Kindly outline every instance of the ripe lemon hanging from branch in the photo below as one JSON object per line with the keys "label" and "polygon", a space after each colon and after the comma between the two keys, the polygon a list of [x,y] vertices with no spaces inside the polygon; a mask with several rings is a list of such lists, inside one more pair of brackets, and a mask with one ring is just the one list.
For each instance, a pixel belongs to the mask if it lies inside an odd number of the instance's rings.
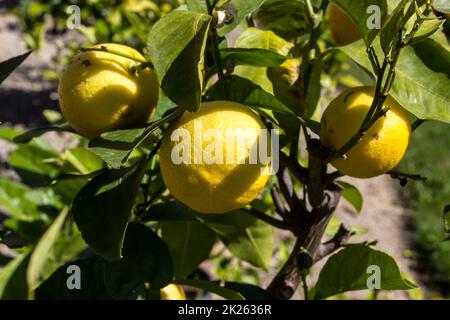
{"label": "ripe lemon hanging from branch", "polygon": [[[411,127],[408,114],[393,97],[388,96],[384,104],[384,108],[388,108],[386,115],[379,118],[358,143],[343,157],[332,162],[333,166],[345,175],[361,178],[370,178],[387,172],[396,166],[402,159],[408,147],[411,134]],[[334,100],[330,104],[322,116],[320,136],[322,144],[335,150],[339,150],[343,146],[358,132],[363,121],[373,102],[375,89],[371,87],[358,87],[348,89],[342,93]]]}
{"label": "ripe lemon hanging from branch", "polygon": [[[271,167],[270,150],[271,141],[264,124],[256,113],[246,106],[228,101],[204,102],[198,112],[187,112],[180,118],[165,132],[160,151],[160,163],[163,180],[173,196],[194,210],[204,213],[223,213],[243,207],[257,197],[268,181]],[[267,155],[266,160],[260,157],[261,153]],[[266,140],[263,133],[267,133]]]}
{"label": "ripe lemon hanging from branch", "polygon": [[98,45],[91,49],[80,53],[74,57],[62,76],[59,86],[59,95],[61,111],[68,122],[76,131],[90,138],[98,136],[104,132],[145,124],[149,120],[155,109],[158,100],[159,88],[155,73],[151,68],[145,67],[147,61],[139,52],[132,48],[118,44],[108,43]]}

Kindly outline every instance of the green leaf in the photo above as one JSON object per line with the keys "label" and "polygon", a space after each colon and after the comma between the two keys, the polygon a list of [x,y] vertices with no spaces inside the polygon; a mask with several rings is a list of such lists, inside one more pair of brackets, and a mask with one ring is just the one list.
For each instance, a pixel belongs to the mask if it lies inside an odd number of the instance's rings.
{"label": "green leaf", "polygon": [[148,40],[147,51],[154,66],[162,88],[169,98],[182,108],[191,111],[197,111],[201,102],[203,79],[203,65],[204,53],[211,17],[208,15],[186,11],[174,11],[159,20],[152,28]]}
{"label": "green leaf", "polygon": [[231,101],[243,104],[253,108],[267,117],[285,131],[287,137],[290,139],[297,134],[300,126],[300,118],[297,117],[295,113],[278,100],[275,96],[267,92],[249,80],[234,75],[226,79],[227,80],[222,84],[218,83],[210,93],[209,100],[222,100]]}
{"label": "green leaf", "polygon": [[0,300],[24,300],[28,299],[28,288],[26,280],[26,276],[27,268],[30,256],[30,250],[28,249],[23,253],[10,262],[1,270],[0,275]]}
{"label": "green leaf", "polygon": [[239,293],[247,300],[273,300],[276,299],[265,290],[257,286],[251,284],[235,282],[225,282],[225,287],[233,290]]}
{"label": "green leaf", "polygon": [[136,128],[134,129],[130,129],[118,130],[104,133],[99,137],[90,140],[88,147],[90,151],[91,151],[106,162],[110,166],[114,169],[120,168],[137,145],[137,141],[145,134],[147,128]]}
{"label": "green leaf", "polygon": [[[403,49],[399,59],[396,71],[396,77],[391,94],[403,107],[412,113],[418,118],[426,120],[436,120],[446,122],[450,122],[450,90],[447,89],[450,87],[450,51],[448,47],[431,38],[430,38],[414,44]],[[347,46],[339,48],[356,62],[367,70],[371,70],[371,66],[364,48],[363,42],[359,41]],[[375,46],[378,56],[383,56],[380,46]]]}
{"label": "green leaf", "polygon": [[414,43],[428,38],[437,32],[442,27],[446,20],[442,20],[434,19],[432,20],[425,20],[420,28],[410,43]]}
{"label": "green leaf", "polygon": [[138,147],[146,140],[152,137],[152,135],[161,125],[179,115],[178,111],[175,111],[151,123],[147,127],[113,131],[104,133],[99,137],[95,138],[89,142],[89,149],[101,158],[114,169],[117,169],[124,165],[134,150]]}
{"label": "green leaf", "polygon": [[32,221],[44,218],[45,214],[45,209],[54,208],[57,210],[61,209],[62,205],[58,198],[52,190],[46,189],[31,189],[21,183],[12,181],[8,179],[0,178],[0,203],[10,217],[24,221]]}
{"label": "green leaf", "polygon": [[39,137],[44,134],[48,132],[65,132],[76,133],[75,131],[68,126],[68,124],[62,124],[64,125],[59,125],[43,127],[32,129],[26,132],[15,137],[14,140],[15,143],[26,143],[30,142],[33,138]]}
{"label": "green leaf", "polygon": [[81,238],[80,233],[76,230],[63,230],[63,226],[69,212],[68,208],[65,208],[59,215],[41,238],[33,250],[27,271],[27,279],[28,287],[31,291],[36,289],[41,283],[50,277],[52,273],[56,271],[61,266],[70,261],[88,247]]}
{"label": "green leaf", "polygon": [[[402,0],[390,16],[386,24],[382,30],[380,36],[380,41],[384,54],[388,57],[393,57],[397,54],[392,50],[396,49],[400,41],[402,41],[402,37],[400,37],[400,32],[404,27],[407,19],[405,15],[405,9],[408,1]],[[410,5],[415,6],[412,2]]]}
{"label": "green leaf", "polygon": [[221,50],[221,57],[224,62],[229,61],[236,65],[245,65],[261,67],[275,67],[281,64],[286,61],[287,57],[280,54],[271,50],[254,48],[227,48]]}
{"label": "green leaf", "polygon": [[172,281],[173,275],[173,267],[171,255],[166,243],[151,230],[143,225],[136,223],[131,223],[128,227],[123,249],[123,259],[119,261],[107,262],[105,266],[105,281],[107,289],[114,298],[121,299],[135,299],[142,294],[145,288],[145,284],[149,282],[151,289],[159,289],[164,287]]}
{"label": "green leaf", "polygon": [[[38,300],[88,300],[113,299],[106,289],[104,281],[104,268],[105,260],[98,256],[93,256],[87,258],[71,262],[61,267],[48,279],[37,288],[35,292],[35,298]],[[67,272],[69,266],[77,266],[80,270],[80,277],[81,289],[71,290],[67,287],[67,282],[70,275]]]}
{"label": "green leaf", "polygon": [[162,224],[162,237],[169,247],[174,263],[175,273],[175,277],[180,278],[184,278],[190,275],[196,269],[199,264],[209,257],[210,252],[216,240],[216,236],[214,232],[205,225],[199,222],[183,221],[167,221]]}
{"label": "green leaf", "polygon": [[370,16],[368,12],[368,8],[373,5],[377,6],[381,11],[381,27],[383,24],[383,22],[387,15],[387,5],[386,0],[360,0],[356,1],[352,0],[332,0],[337,5],[348,15],[358,28],[363,36],[366,46],[370,46],[380,30],[376,28],[372,29],[369,29],[368,24],[368,20]]}
{"label": "green leaf", "polygon": [[433,5],[434,9],[440,12],[450,14],[450,2],[449,4],[448,0],[434,0]]}
{"label": "green leaf", "polygon": [[180,279],[176,279],[173,283],[175,284],[192,287],[200,289],[209,292],[213,293],[222,297],[229,300],[245,300],[243,296],[239,293],[233,290],[220,285],[220,284],[215,282],[203,280]]}
{"label": "green leaf", "polygon": [[273,227],[257,218],[243,211],[238,210],[231,213],[216,215],[212,215],[198,214],[217,235],[220,239],[235,256],[252,264],[257,267],[268,269],[272,255],[273,239]]}
{"label": "green leaf", "polygon": [[236,28],[242,20],[244,20],[248,15],[252,13],[260,7],[265,0],[230,0],[232,1],[227,1],[224,5],[219,7],[220,10],[225,10],[230,12],[233,14],[234,18],[232,22],[223,26],[223,27],[218,30],[219,36],[224,36]]}
{"label": "green leaf", "polygon": [[[225,82],[224,87],[217,86],[210,97],[213,100],[226,100],[240,103],[258,109],[267,109],[276,112],[296,117],[295,113],[288,108],[275,97],[250,81],[246,79],[236,76],[230,76]],[[225,87],[225,94],[223,94],[223,90],[220,89]]]}
{"label": "green leaf", "polygon": [[126,229],[143,175],[146,167],[146,157],[142,157],[135,165],[117,170],[111,170],[103,173],[95,177],[84,186],[77,195],[74,201],[72,209],[75,221],[86,243],[104,257],[111,260],[121,259],[122,246]]}
{"label": "green leaf", "polygon": [[[292,44],[281,38],[271,31],[260,30],[255,28],[248,28],[237,38],[235,45],[236,48],[246,48],[263,49],[272,51],[282,55],[287,55],[292,47]],[[243,66],[238,65],[234,70],[233,74],[249,80],[259,86],[268,93],[273,93],[274,91],[272,82],[269,78],[267,67]]]}
{"label": "green leaf", "polygon": [[64,158],[82,174],[86,175],[104,168],[104,163],[102,159],[94,153],[85,148],[81,147],[67,149],[64,153]]}
{"label": "green leaf", "polygon": [[147,212],[143,218],[142,216],[142,221],[146,222],[149,221],[172,221],[176,220],[191,221],[195,221],[202,222],[203,220],[194,214],[190,213],[188,209],[183,205],[176,201],[166,201],[166,202],[153,205],[148,213]]}
{"label": "green leaf", "polygon": [[394,259],[385,253],[373,249],[368,246],[362,245],[348,245],[342,250],[330,257],[320,273],[318,281],[315,290],[315,299],[324,299],[343,292],[368,289],[367,284],[369,277],[373,274],[367,271],[369,266],[378,266],[380,269],[380,281],[381,289],[386,290],[409,290],[417,287],[416,285],[407,280],[402,276]]}
{"label": "green leaf", "polygon": [[33,51],[28,51],[27,53],[14,57],[0,63],[0,84],[21,64],[31,53]]}
{"label": "green leaf", "polygon": [[[332,237],[336,234],[341,226],[342,222],[335,217],[333,215],[330,220],[327,226],[326,231],[326,235]],[[361,235],[367,234],[368,230],[368,229],[360,227],[352,226],[351,229],[352,232],[354,237],[363,236]]]}
{"label": "green leaf", "polygon": [[363,205],[363,197],[359,190],[353,185],[349,183],[342,181],[338,181],[337,184],[341,186],[343,188],[342,195],[354,208],[358,213],[361,212]]}
{"label": "green leaf", "polygon": [[444,209],[444,225],[446,236],[445,240],[447,241],[450,240],[450,204],[448,205],[446,205]]}
{"label": "green leaf", "polygon": [[204,0],[186,0],[187,8],[188,6],[189,11],[191,11],[199,13],[208,14],[206,3],[206,1]]}
{"label": "green leaf", "polygon": [[305,18],[306,7],[304,1],[282,0],[266,0],[256,13],[255,18],[259,25],[263,26],[265,30],[272,30],[278,35],[286,39],[290,40],[307,33],[308,29],[307,21]]}

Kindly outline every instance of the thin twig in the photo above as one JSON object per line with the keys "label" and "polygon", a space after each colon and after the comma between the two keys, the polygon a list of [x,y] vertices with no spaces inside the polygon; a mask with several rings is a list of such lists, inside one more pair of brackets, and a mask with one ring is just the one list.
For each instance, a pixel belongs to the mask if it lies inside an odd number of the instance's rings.
{"label": "thin twig", "polygon": [[[218,39],[218,35],[216,25],[216,21],[211,22],[210,31],[210,42],[213,55],[214,63],[216,67],[218,76],[219,78],[219,82],[222,83],[225,79],[225,75],[223,71],[223,67],[220,52],[219,44]],[[210,0],[206,0],[207,8],[209,15],[213,16],[213,14],[215,7],[217,0],[216,2],[215,0],[213,4],[211,4]]]}
{"label": "thin twig", "polygon": [[271,225],[277,228],[284,230],[288,230],[289,228],[287,224],[283,221],[272,217],[264,213],[258,211],[254,209],[249,209],[251,210],[243,210],[247,213]]}
{"label": "thin twig", "polygon": [[415,120],[411,126],[411,129],[413,132],[425,122],[427,120],[418,119],[416,120]]}
{"label": "thin twig", "polygon": [[273,186],[270,191],[277,213],[285,219],[288,209],[285,204],[281,198],[279,193],[275,186]]}
{"label": "thin twig", "polygon": [[315,258],[315,262],[320,260],[329,255],[337,250],[342,247],[343,244],[347,242],[350,238],[352,236],[355,234],[347,225],[342,223],[333,238],[321,244],[319,248],[319,252]]}
{"label": "thin twig", "polygon": [[294,160],[289,157],[284,153],[280,151],[279,157],[281,164],[287,167],[291,172],[300,182],[305,183],[308,175],[308,170],[300,165],[298,162]]}

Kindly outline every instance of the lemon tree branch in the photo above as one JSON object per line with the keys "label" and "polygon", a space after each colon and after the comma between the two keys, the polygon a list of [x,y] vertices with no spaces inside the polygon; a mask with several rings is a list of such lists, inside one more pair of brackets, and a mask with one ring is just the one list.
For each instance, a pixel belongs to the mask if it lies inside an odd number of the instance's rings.
{"label": "lemon tree branch", "polygon": [[216,66],[217,72],[219,78],[219,82],[223,82],[225,78],[225,74],[224,74],[222,62],[220,54],[218,35],[217,28],[217,17],[215,17],[214,12],[217,1],[211,2],[211,0],[206,0],[207,9],[209,14],[213,17],[213,22],[211,23],[209,40],[211,48],[215,66]]}

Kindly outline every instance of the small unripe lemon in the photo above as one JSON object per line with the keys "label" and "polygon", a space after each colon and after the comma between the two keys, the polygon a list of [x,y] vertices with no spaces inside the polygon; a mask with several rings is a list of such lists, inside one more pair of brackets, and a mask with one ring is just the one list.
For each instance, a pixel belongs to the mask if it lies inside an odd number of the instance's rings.
{"label": "small unripe lemon", "polygon": [[[74,57],[62,76],[58,89],[61,111],[71,127],[80,133],[90,138],[98,136],[104,132],[140,125],[148,122],[155,109],[158,100],[159,88],[154,71],[149,68],[137,70],[139,62],[113,53],[100,51],[86,51],[78,54]],[[113,43],[97,45],[96,48],[105,48],[141,60],[146,60],[139,52],[132,48],[122,45]]]}
{"label": "small unripe lemon", "polygon": [[333,37],[337,45],[342,46],[349,44],[358,40],[362,38],[361,33],[358,28],[351,19],[340,7],[332,3],[328,15],[328,21],[330,30]]}
{"label": "small unripe lemon", "polygon": [[160,288],[161,298],[163,300],[186,300],[186,296],[184,291],[182,287],[174,284],[170,284],[165,287],[161,289]]}
{"label": "small unripe lemon", "polygon": [[[271,167],[270,158],[270,140],[264,124],[256,113],[246,106],[228,101],[203,102],[198,112],[185,112],[182,117],[175,121],[164,134],[160,152],[160,164],[163,180],[174,197],[191,208],[202,213],[225,213],[242,207],[249,203],[257,197],[268,181]],[[252,151],[254,147],[258,147],[257,153],[261,152],[267,156],[262,162],[259,155],[256,160]],[[246,142],[243,149],[239,141]],[[176,159],[180,154],[184,159]],[[265,140],[261,137],[266,133]],[[179,148],[184,145],[184,149]]]}
{"label": "small unripe lemon", "polygon": [[[380,117],[358,143],[343,157],[332,162],[333,166],[343,174],[359,178],[369,178],[386,173],[397,165],[403,157],[408,147],[411,134],[411,127],[407,111],[403,109],[393,97],[388,96],[384,104],[384,108],[389,108],[385,116]],[[351,137],[357,133],[373,101],[375,88],[371,87],[359,87],[346,90],[334,100],[330,104],[322,115],[320,137],[322,144],[335,150],[339,149],[347,143]]]}

